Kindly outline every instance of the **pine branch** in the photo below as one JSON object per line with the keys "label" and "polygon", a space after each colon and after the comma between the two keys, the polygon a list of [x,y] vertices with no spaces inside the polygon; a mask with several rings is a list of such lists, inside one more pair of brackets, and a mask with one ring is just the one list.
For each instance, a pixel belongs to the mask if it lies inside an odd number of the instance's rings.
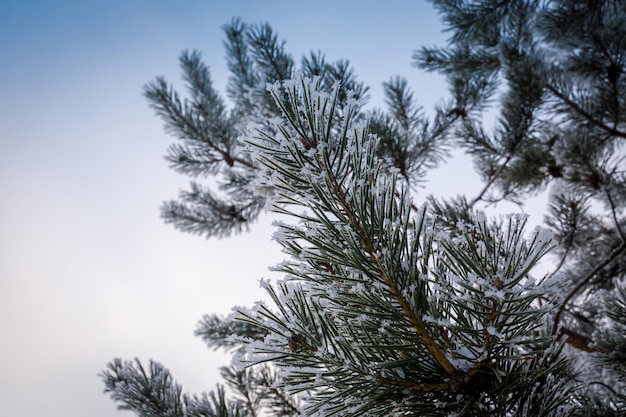
{"label": "pine branch", "polygon": [[613,261],[626,251],[626,242],[622,242],[622,244],[612,251],[603,261],[598,264],[580,280],[578,284],[569,292],[562,302],[554,318],[554,323],[552,327],[552,335],[556,335],[559,328],[560,319],[563,312],[567,305],[579,291],[583,288],[601,271],[605,268]]}
{"label": "pine branch", "polygon": [[241,195],[234,195],[232,201],[226,201],[216,196],[215,193],[195,182],[191,182],[191,191],[180,191],[180,201],[170,201],[163,204],[161,208],[161,215],[166,223],[171,223],[181,230],[190,233],[219,237],[229,236],[232,232],[239,232],[248,228],[251,221],[257,217],[264,205],[264,198],[252,195],[248,192]]}
{"label": "pine branch", "polygon": [[[370,259],[376,266],[383,281],[388,287],[404,313],[408,317],[420,339],[423,342],[434,358],[449,375],[454,375],[456,370],[444,353],[439,348],[425,327],[421,320],[404,297],[392,278],[386,272],[386,268],[384,268],[375,252],[374,245],[359,220],[359,216],[354,212],[351,204],[347,201],[345,192],[342,188],[333,170],[319,158],[316,158],[320,170],[329,181],[335,196],[341,206],[341,210],[344,215],[349,226],[357,233],[365,251]],[[444,385],[440,385],[433,389],[441,390]],[[371,181],[375,182],[375,176]],[[448,384],[445,388],[449,388]]]}
{"label": "pine branch", "polygon": [[247,112],[253,112],[256,105],[252,93],[259,84],[259,77],[255,72],[253,63],[248,54],[247,33],[247,25],[237,18],[234,18],[230,23],[223,26],[223,30],[226,36],[224,44],[227,54],[227,62],[231,75],[228,82],[227,91],[232,100],[236,103],[235,113],[243,115]]}
{"label": "pine branch", "polygon": [[279,80],[291,79],[294,64],[290,55],[285,52],[285,41],[279,41],[277,36],[273,31],[269,24],[259,24],[250,27],[247,33],[249,43],[252,55],[255,59],[256,64],[264,70],[264,81],[270,83]]}
{"label": "pine branch", "polygon": [[205,131],[200,128],[190,119],[190,115],[184,113],[184,107],[177,94],[167,84],[165,80],[161,78],[157,78],[154,82],[147,84],[144,88],[144,94],[151,102],[151,106],[159,115],[163,117],[170,128],[183,139],[193,141],[201,141],[204,146],[221,156],[220,160],[225,162],[228,166],[232,166],[236,162],[248,168],[256,169],[250,162],[230,154],[229,150],[220,146],[209,137]]}
{"label": "pine branch", "polygon": [[269,333],[265,330],[241,321],[235,320],[231,317],[225,318],[213,314],[213,315],[204,315],[201,321],[197,323],[194,334],[200,337],[207,345],[210,348],[216,349],[221,348],[228,350],[241,347],[240,342],[236,339],[243,338],[254,340],[261,340]]}
{"label": "pine branch", "polygon": [[[289,392],[311,392],[305,412],[330,411],[357,415],[364,410],[364,404],[350,409],[340,399],[352,398],[354,386],[373,391],[385,390],[388,399],[402,391],[417,401],[424,395],[436,395],[442,399],[459,393],[478,409],[491,401],[474,394],[474,383],[487,391],[497,389],[496,376],[517,354],[521,363],[544,354],[551,338],[527,336],[540,329],[548,307],[536,309],[531,304],[544,294],[521,285],[534,264],[551,246],[539,232],[526,245],[521,236],[524,221],[512,219],[503,236],[479,220],[474,228],[461,226],[461,237],[436,239],[425,227],[425,218],[410,220],[411,204],[393,174],[383,170],[376,156],[376,146],[363,127],[352,126],[350,116],[344,118],[338,128],[333,127],[337,91],[328,94],[319,90],[320,82],[298,79],[271,90],[279,108],[283,109],[285,121],[274,126],[277,133],[258,131],[246,141],[257,150],[256,160],[272,172],[268,178],[280,192],[275,211],[300,219],[301,226],[280,225],[280,242],[295,259],[278,268],[290,277],[275,289],[268,285],[267,290],[279,310],[275,312],[262,305],[257,315],[243,312],[241,319],[269,330],[265,343],[250,343],[251,363],[274,360],[285,372],[283,384]],[[393,331],[380,331],[380,320],[396,324]],[[306,207],[312,214],[297,214],[285,206]],[[388,400],[371,400],[389,413]],[[543,373],[537,369],[520,368],[520,372]],[[299,115],[288,112],[289,108],[303,108]],[[563,401],[552,396],[548,397],[558,407]],[[363,320],[357,328],[351,324],[355,319]],[[458,351],[465,345],[468,353]]]}
{"label": "pine branch", "polygon": [[[453,99],[438,108],[432,123],[423,116],[405,79],[397,77],[384,84],[389,111],[361,112],[368,91],[345,59],[327,64],[321,51],[302,58],[300,69],[315,80],[288,80],[296,70],[293,58],[268,23],[250,26],[235,18],[223,28],[230,76],[227,92],[234,105],[230,113],[212,86],[209,70],[197,52],[183,52],[180,59],[189,97],[184,99],[161,77],[146,86],[143,92],[170,132],[184,141],[167,150],[171,167],[192,177],[222,175],[219,187],[224,198],[196,183],[176,201],[164,204],[163,217],[185,231],[219,237],[248,227],[270,201],[274,212],[295,219],[296,225],[279,224],[276,239],[291,257],[276,268],[287,276],[276,285],[264,284],[274,304],[240,312],[239,322],[208,315],[195,331],[210,346],[235,350],[245,370],[225,370],[225,379],[241,396],[235,401],[227,400],[221,387],[209,395],[189,398],[161,365],[114,361],[102,375],[107,391],[120,406],[146,416],[163,415],[198,417],[261,416],[265,410],[277,416],[314,415],[513,415],[552,417],[570,415],[613,415],[626,403],[622,392],[626,298],[623,287],[626,234],[620,216],[626,197],[618,154],[621,150],[624,67],[624,1],[592,2],[581,9],[575,2],[434,0],[451,34],[448,48],[424,48],[414,53],[414,65],[447,76]],[[474,156],[485,184],[473,200],[460,199],[421,207],[409,198],[410,186],[446,156],[447,138],[460,120],[456,141]],[[520,202],[552,183],[562,188],[551,201],[549,222],[560,242],[557,268],[535,284],[530,269],[552,247],[543,231],[523,238],[524,218],[489,221],[473,208],[495,188],[505,198]],[[567,265],[577,277],[557,309],[553,304],[553,276]],[[577,355],[561,350],[566,343],[593,356],[577,378],[570,369]],[[485,133],[479,121],[491,107],[500,114],[492,136]],[[598,302],[573,303],[581,293],[603,298]],[[586,213],[594,199],[605,204],[601,214]],[[240,152],[240,133],[245,133],[251,153]],[[563,311],[572,314],[573,327],[561,326]],[[592,338],[585,336],[585,325],[598,331]],[[499,90],[505,93],[495,105],[491,100]],[[243,127],[249,120],[257,123],[249,132]],[[267,95],[264,86],[279,80]],[[609,211],[614,227],[604,225]],[[583,391],[575,384],[592,381]]]}
{"label": "pine branch", "polygon": [[605,188],[605,193],[610,206],[611,212],[612,217],[617,231],[623,243],[626,244],[626,233],[622,229],[621,225],[617,217],[617,208],[613,198],[609,190]]}
{"label": "pine branch", "polygon": [[626,133],[606,125],[605,123],[597,119],[578,104],[572,100],[565,94],[558,90],[556,86],[547,83],[546,88],[559,99],[573,110],[577,114],[581,116],[594,126],[599,128],[612,136],[626,139]]}
{"label": "pine branch", "polygon": [[107,370],[100,374],[105,384],[105,393],[110,393],[112,399],[117,402],[119,410],[130,410],[142,417],[164,416],[173,417],[246,417],[240,411],[238,404],[227,401],[222,387],[217,387],[217,396],[213,391],[208,395],[190,397],[182,394],[182,387],[172,379],[171,375],[161,364],[151,361],[149,371],[145,370],[137,358],[134,363],[127,361],[123,363],[120,359],[116,359],[107,365]]}
{"label": "pine branch", "polygon": [[515,154],[510,154],[499,166],[497,170],[493,173],[487,183],[483,187],[477,196],[469,203],[469,207],[472,207],[481,200],[487,192],[492,186],[506,168],[508,163],[510,162],[514,155]]}

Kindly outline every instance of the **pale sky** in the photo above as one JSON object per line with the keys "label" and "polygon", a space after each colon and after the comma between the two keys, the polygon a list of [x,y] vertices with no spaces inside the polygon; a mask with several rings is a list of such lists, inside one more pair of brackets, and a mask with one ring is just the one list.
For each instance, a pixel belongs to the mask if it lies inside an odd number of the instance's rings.
{"label": "pale sky", "polygon": [[[0,312],[0,414],[14,417],[109,416],[124,415],[105,394],[98,374],[114,357],[154,359],[165,364],[188,393],[214,389],[218,367],[226,364],[226,357],[208,350],[193,334],[197,321],[206,313],[228,314],[234,305],[249,305],[263,297],[257,279],[274,277],[267,269],[283,259],[278,246],[269,240],[273,231],[267,216],[248,233],[222,240],[210,240],[182,233],[161,221],[158,209],[162,201],[175,197],[188,180],[169,169],[163,156],[174,138],[168,136],[140,93],[143,85],[160,75],[181,86],[178,57],[182,49],[199,49],[211,70],[215,85],[223,93],[227,77],[221,26],[237,15],[247,22],[269,22],[286,43],[298,63],[302,54],[321,49],[328,60],[349,59],[361,79],[372,88],[370,106],[383,107],[381,83],[396,75],[405,75],[426,110],[447,94],[442,78],[421,72],[411,65],[414,48],[444,44],[439,17],[426,1],[243,1],[31,1],[0,1]],[[435,172],[431,189],[439,195],[476,194],[480,186],[471,180],[471,163],[460,161]]]}

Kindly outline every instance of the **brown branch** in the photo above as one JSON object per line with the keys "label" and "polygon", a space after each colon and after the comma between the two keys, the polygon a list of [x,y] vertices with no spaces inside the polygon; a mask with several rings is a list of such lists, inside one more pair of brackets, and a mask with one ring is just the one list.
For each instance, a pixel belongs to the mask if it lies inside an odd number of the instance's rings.
{"label": "brown branch", "polygon": [[318,154],[316,159],[321,170],[325,171],[339,200],[342,210],[350,226],[354,228],[358,234],[362,244],[370,259],[381,273],[382,279],[389,288],[394,298],[400,305],[403,312],[409,319],[420,339],[441,367],[450,375],[456,374],[456,370],[450,361],[437,345],[434,340],[429,334],[421,320],[412,309],[410,303],[406,300],[389,275],[385,273],[380,261],[374,252],[374,247],[350,206],[345,197],[345,194],[339,185],[333,172],[322,161]]}
{"label": "brown branch", "polygon": [[559,332],[559,336],[567,336],[567,343],[576,349],[581,350],[587,352],[593,352],[598,350],[593,347],[593,340],[569,329],[563,328]]}
{"label": "brown branch", "polygon": [[[426,346],[435,359],[449,375],[454,375],[456,370],[449,360],[439,348],[432,337],[428,333],[424,325],[414,312],[410,305],[402,295],[400,291],[394,284],[389,276],[383,273],[383,279],[390,289],[394,297],[401,307],[403,312],[407,315],[409,319],[420,339]],[[380,265],[377,263],[380,270]]]}

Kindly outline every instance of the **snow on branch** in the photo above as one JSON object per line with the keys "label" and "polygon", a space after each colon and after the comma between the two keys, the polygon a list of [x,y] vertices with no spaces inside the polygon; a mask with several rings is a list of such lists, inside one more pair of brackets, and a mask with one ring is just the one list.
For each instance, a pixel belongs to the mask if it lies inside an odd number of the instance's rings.
{"label": "snow on branch", "polygon": [[[278,367],[280,385],[286,392],[303,394],[306,415],[360,415],[365,411],[389,415],[404,412],[418,405],[431,412],[438,409],[461,413],[470,406],[498,410],[505,405],[515,411],[536,395],[537,383],[545,388],[541,395],[560,408],[564,384],[558,381],[544,382],[547,369],[555,375],[569,372],[553,346],[547,323],[555,305],[537,300],[553,300],[554,281],[540,282],[530,277],[531,269],[552,246],[549,233],[538,229],[528,238],[524,238],[525,217],[511,216],[503,229],[497,227],[478,214],[470,225],[458,224],[454,235],[430,216],[426,205],[414,216],[414,206],[398,171],[383,161],[377,152],[377,139],[351,109],[351,102],[339,109],[337,87],[325,92],[318,78],[301,78],[270,85],[269,90],[283,114],[270,128],[252,127],[245,139],[253,159],[264,168],[263,185],[274,193],[273,210],[296,220],[296,224],[278,223],[278,240],[290,258],[276,268],[287,276],[276,285],[264,284],[276,307],[262,305],[254,312],[241,312],[239,319],[269,331],[263,340],[241,340],[249,349],[240,359],[243,367],[268,361]],[[527,393],[512,405],[507,387],[502,381],[523,378],[516,388]]]}

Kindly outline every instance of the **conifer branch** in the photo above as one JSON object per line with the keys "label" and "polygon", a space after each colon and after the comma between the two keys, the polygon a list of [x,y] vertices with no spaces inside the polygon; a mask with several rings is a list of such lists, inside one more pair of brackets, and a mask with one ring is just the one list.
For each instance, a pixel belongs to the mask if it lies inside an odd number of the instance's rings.
{"label": "conifer branch", "polygon": [[[185,231],[221,237],[245,228],[268,204],[280,215],[294,216],[297,225],[279,224],[276,238],[291,258],[275,268],[287,275],[279,285],[264,285],[277,310],[260,303],[231,321],[207,316],[196,333],[210,345],[236,351],[244,372],[235,367],[222,374],[238,399],[227,402],[223,388],[202,397],[188,397],[165,369],[153,362],[149,368],[115,360],[103,374],[107,393],[123,408],[135,411],[140,416],[235,417],[315,415],[360,416],[465,416],[576,417],[619,414],[626,400],[622,394],[626,295],[623,290],[626,231],[621,217],[626,196],[621,170],[607,170],[626,135],[623,129],[624,43],[626,28],[624,0],[589,2],[582,10],[577,2],[434,0],[451,32],[449,48],[422,49],[413,56],[417,66],[447,76],[454,100],[437,110],[433,123],[423,116],[406,81],[399,76],[384,84],[390,111],[361,111],[368,88],[357,80],[347,59],[329,65],[320,52],[302,60],[299,70],[269,23],[249,26],[236,18],[225,26],[227,61],[231,74],[226,92],[234,104],[230,113],[211,84],[210,73],[197,52],[183,54],[181,61],[190,99],[183,99],[160,77],[145,87],[144,93],[171,133],[184,141],[169,148],[170,167],[191,177],[223,175],[219,188],[229,197],[223,200],[197,183],[163,208],[163,217]],[[433,198],[420,210],[407,194],[447,153],[447,133],[463,118],[456,140],[474,157],[484,185],[470,203],[463,197],[441,204]],[[506,228],[501,220],[490,221],[474,207],[481,201],[522,200],[555,183],[547,223],[558,237],[560,259],[555,270],[534,282],[531,269],[552,246],[548,234],[538,230],[530,240],[523,237],[525,220],[512,215]],[[554,310],[555,274],[571,264],[574,275],[562,301]],[[604,219],[587,213],[587,201],[608,204],[615,230],[606,228]],[[494,136],[486,133],[477,118],[491,108],[500,114]],[[595,352],[582,377],[575,376],[571,366],[582,352]],[[239,135],[245,134],[251,147],[239,153]],[[491,99],[502,85],[506,92],[492,108]],[[284,80],[298,71],[313,79]],[[587,326],[598,329],[594,341],[585,335]],[[276,84],[265,94],[265,82]],[[589,303],[576,302],[589,293]],[[562,350],[566,342],[578,350]],[[589,381],[584,391],[577,385]]]}
{"label": "conifer branch", "polygon": [[223,160],[227,165],[232,167],[236,162],[250,169],[258,169],[254,165],[247,161],[231,154],[229,150],[221,148],[193,123],[187,117],[178,106],[173,104],[170,95],[163,89],[166,88],[163,80],[158,80],[156,84],[148,85],[145,89],[145,95],[152,100],[165,108],[161,110],[158,106],[158,104],[151,104],[158,112],[165,111],[166,117],[170,117],[180,123],[193,134],[196,140],[200,140],[207,146],[222,156]]}
{"label": "conifer branch", "polygon": [[[390,290],[395,299],[401,307],[404,314],[408,317],[420,339],[431,353],[433,357],[445,371],[450,375],[454,375],[457,371],[447,357],[441,350],[426,329],[423,323],[402,294],[401,290],[396,286],[392,278],[386,273],[374,251],[373,245],[362,226],[357,220],[358,217],[353,212],[350,205],[347,201],[345,195],[337,181],[337,179],[333,172],[324,164],[320,164],[320,169],[322,169],[330,180],[336,195],[339,198],[343,211],[347,218],[348,223],[356,230],[367,253],[370,258],[380,272],[381,277]],[[321,161],[317,157],[318,163]]]}
{"label": "conifer branch", "polygon": [[552,335],[556,335],[559,328],[559,323],[561,316],[567,305],[580,290],[585,286],[601,271],[626,250],[626,242],[621,242],[623,243],[610,253],[608,257],[598,264],[570,291],[561,304],[555,315],[554,322],[552,329]]}
{"label": "conifer branch", "polygon": [[560,259],[554,270],[544,276],[544,278],[540,281],[542,282],[555,276],[561,269],[565,264],[566,261],[573,246],[574,237],[573,233],[568,236],[568,240],[565,245],[563,254]]}
{"label": "conifer branch", "polygon": [[393,296],[400,305],[403,311],[408,317],[422,342],[423,342],[434,358],[439,364],[449,375],[453,375],[457,373],[457,371],[445,354],[441,350],[427,331],[424,325],[410,305],[388,275],[383,274],[383,279],[389,287]]}
{"label": "conifer branch", "polygon": [[610,191],[609,190],[605,188],[605,193],[611,209],[611,212],[615,226],[620,236],[623,243],[626,243],[626,234],[622,229],[621,225],[617,217],[617,209],[613,198]]}
{"label": "conifer branch", "polygon": [[593,125],[605,131],[611,135],[617,137],[621,138],[626,139],[626,133],[616,129],[608,126],[604,123],[596,118],[571,99],[565,94],[558,90],[555,86],[550,84],[546,84],[546,88],[578,114]]}
{"label": "conifer branch", "polygon": [[504,170],[509,162],[511,161],[514,155],[512,152],[499,167],[484,186],[477,196],[469,203],[469,208],[473,208],[475,204],[476,204],[480,201],[495,182]]}

